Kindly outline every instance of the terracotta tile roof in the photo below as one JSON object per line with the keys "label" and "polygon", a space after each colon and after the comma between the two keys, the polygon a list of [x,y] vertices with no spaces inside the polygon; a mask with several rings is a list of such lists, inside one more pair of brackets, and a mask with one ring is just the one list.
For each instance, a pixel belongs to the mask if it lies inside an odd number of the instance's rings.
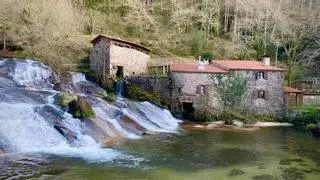
{"label": "terracotta tile roof", "polygon": [[220,68],[227,70],[255,70],[274,71],[284,71],[284,69],[279,68],[271,66],[267,66],[263,64],[263,63],[259,61],[247,60],[213,60],[213,64],[219,67]]}
{"label": "terracotta tile roof", "polygon": [[170,71],[175,72],[185,72],[202,73],[227,73],[229,72],[225,70],[211,64],[207,65],[204,65],[204,69],[199,69],[197,63],[178,63],[176,64],[170,64]]}
{"label": "terracotta tile roof", "polygon": [[150,49],[146,47],[141,45],[134,42],[129,41],[120,39],[119,38],[115,38],[110,36],[104,35],[99,35],[90,42],[93,44],[95,44],[101,40],[101,38],[105,38],[109,39],[113,41],[119,42],[127,44],[134,46],[139,47],[149,52],[151,51]]}
{"label": "terracotta tile roof", "polygon": [[305,92],[291,87],[285,86],[283,87],[285,92],[288,93],[303,93]]}

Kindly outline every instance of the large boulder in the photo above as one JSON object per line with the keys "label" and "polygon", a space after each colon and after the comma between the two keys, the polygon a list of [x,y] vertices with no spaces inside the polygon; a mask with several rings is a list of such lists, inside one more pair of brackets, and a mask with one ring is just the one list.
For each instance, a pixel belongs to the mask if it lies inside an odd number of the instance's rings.
{"label": "large boulder", "polygon": [[76,133],[67,128],[63,122],[64,117],[63,116],[64,112],[57,109],[51,106],[43,106],[45,107],[37,108],[36,110],[48,123],[52,124],[54,128],[70,142],[73,142],[78,139]]}
{"label": "large boulder", "polygon": [[74,118],[80,118],[91,117],[95,115],[95,114],[90,103],[83,98],[79,98],[79,99],[71,101],[68,105],[68,112],[73,115]]}
{"label": "large boulder", "polygon": [[78,99],[78,95],[71,93],[61,93],[57,95],[56,99],[56,103],[62,107],[64,108],[68,107],[68,104],[73,101]]}
{"label": "large boulder", "polygon": [[242,122],[238,120],[232,120],[232,125],[240,128],[243,128],[245,124]]}

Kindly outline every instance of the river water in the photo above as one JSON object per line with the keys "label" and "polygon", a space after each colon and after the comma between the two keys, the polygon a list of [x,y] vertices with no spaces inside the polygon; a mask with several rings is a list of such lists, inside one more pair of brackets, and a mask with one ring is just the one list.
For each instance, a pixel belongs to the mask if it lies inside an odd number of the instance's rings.
{"label": "river water", "polygon": [[[288,180],[301,179],[305,179],[316,180],[320,178],[320,144],[316,139],[305,132],[300,131],[293,128],[263,128],[253,132],[201,131],[193,131],[183,130],[178,134],[160,134],[137,140],[127,140],[111,145],[112,149],[117,149],[113,152],[110,150],[99,154],[100,158],[90,157],[90,153],[86,152],[88,156],[68,156],[68,153],[55,154],[42,152],[43,153],[21,153],[6,155],[0,157],[1,180],[10,177],[31,177],[49,179],[150,179],[260,179],[284,179]],[[90,152],[94,154],[94,149]]]}
{"label": "river water", "polygon": [[[209,131],[196,131],[179,129],[180,121],[174,118],[168,110],[160,108],[148,102],[136,102],[120,97],[117,102],[111,103],[102,100],[97,94],[108,94],[95,84],[86,80],[84,75],[71,72],[69,80],[59,80],[48,66],[31,60],[26,61],[5,59],[0,61],[0,179],[162,179],[263,179],[283,179],[287,180],[304,179],[320,179],[320,143],[315,138],[304,132],[292,128],[262,128],[256,131],[244,132],[232,132],[215,130]],[[67,92],[75,93],[92,105],[95,116],[88,119],[77,120],[63,108],[56,103],[58,94]]]}

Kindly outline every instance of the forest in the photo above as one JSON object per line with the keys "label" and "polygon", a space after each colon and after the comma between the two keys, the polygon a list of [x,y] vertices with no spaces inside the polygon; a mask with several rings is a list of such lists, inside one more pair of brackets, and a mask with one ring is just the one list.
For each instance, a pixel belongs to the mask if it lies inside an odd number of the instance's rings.
{"label": "forest", "polygon": [[0,46],[4,49],[9,48],[18,50],[19,55],[41,59],[54,67],[61,68],[61,63],[75,62],[85,57],[90,50],[90,39],[99,34],[105,34],[139,43],[152,49],[153,56],[176,56],[196,59],[195,58],[205,53],[213,54],[213,59],[260,59],[264,54],[272,57],[273,63],[276,58],[279,62],[279,66],[287,69],[287,78],[289,86],[295,80],[320,75],[318,68],[320,64],[320,1],[316,0],[186,0],[0,0]]}

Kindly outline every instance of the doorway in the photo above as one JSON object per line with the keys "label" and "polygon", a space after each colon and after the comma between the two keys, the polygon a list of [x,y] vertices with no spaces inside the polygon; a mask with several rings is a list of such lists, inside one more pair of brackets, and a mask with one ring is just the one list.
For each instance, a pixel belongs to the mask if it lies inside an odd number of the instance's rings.
{"label": "doorway", "polygon": [[117,70],[116,74],[117,78],[123,78],[124,76],[124,67],[122,66],[117,66]]}
{"label": "doorway", "polygon": [[195,116],[194,115],[195,110],[193,106],[193,103],[191,102],[184,102],[183,105],[183,118],[187,120],[194,120]]}

